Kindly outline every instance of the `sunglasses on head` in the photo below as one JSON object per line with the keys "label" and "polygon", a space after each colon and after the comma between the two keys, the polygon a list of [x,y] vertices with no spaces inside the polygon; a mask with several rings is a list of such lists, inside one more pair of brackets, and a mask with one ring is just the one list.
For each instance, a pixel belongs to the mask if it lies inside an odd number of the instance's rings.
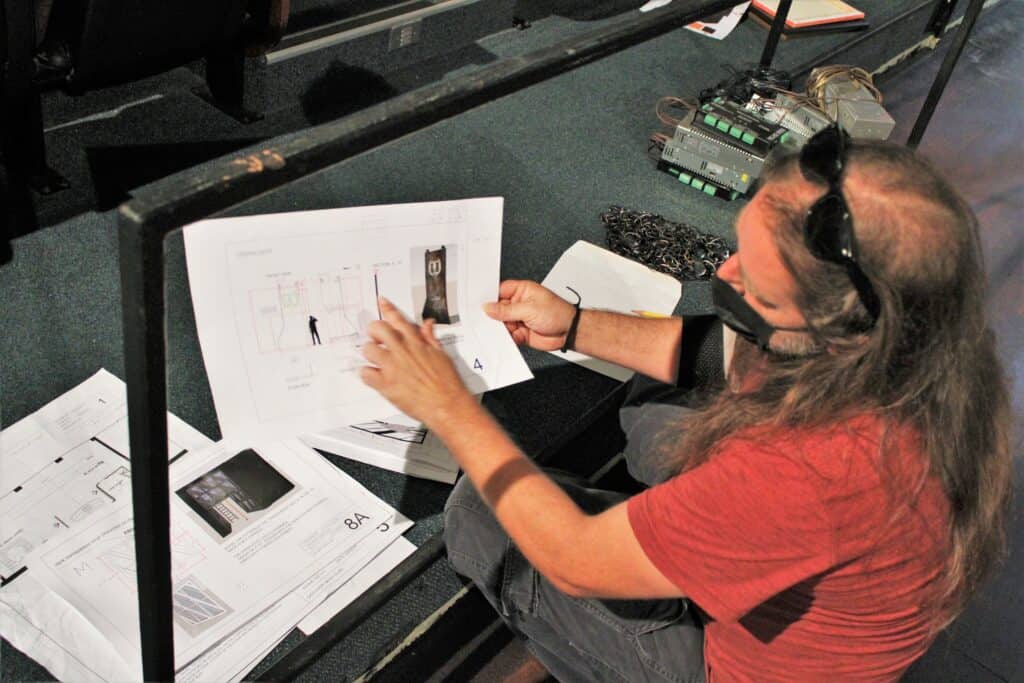
{"label": "sunglasses on head", "polygon": [[804,233],[805,244],[811,253],[817,258],[844,266],[864,306],[871,317],[872,325],[877,320],[880,309],[880,302],[873,287],[858,263],[856,244],[851,215],[840,185],[846,161],[846,150],[849,140],[848,134],[838,126],[834,125],[817,132],[805,145],[800,152],[799,165],[803,176],[811,181],[822,180],[828,184],[827,192],[811,206],[806,215]]}

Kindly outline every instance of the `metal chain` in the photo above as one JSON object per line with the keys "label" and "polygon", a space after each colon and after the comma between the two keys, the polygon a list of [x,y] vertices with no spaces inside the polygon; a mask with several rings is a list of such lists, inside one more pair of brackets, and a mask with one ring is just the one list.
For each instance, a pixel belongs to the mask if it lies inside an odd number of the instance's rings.
{"label": "metal chain", "polygon": [[725,239],[700,231],[689,224],[672,222],[659,215],[643,211],[630,210],[617,206],[612,206],[600,216],[607,229],[607,245],[614,252],[681,280],[709,280],[716,270],[732,254],[733,248]]}

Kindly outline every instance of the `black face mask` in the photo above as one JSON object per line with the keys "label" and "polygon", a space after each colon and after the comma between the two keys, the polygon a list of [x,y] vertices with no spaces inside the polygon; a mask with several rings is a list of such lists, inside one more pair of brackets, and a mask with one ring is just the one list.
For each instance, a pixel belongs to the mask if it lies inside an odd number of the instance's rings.
{"label": "black face mask", "polygon": [[772,326],[755,310],[747,302],[732,286],[716,275],[711,278],[712,300],[716,313],[723,323],[745,339],[756,344],[763,350],[769,350],[769,342],[775,331],[804,331],[808,328],[780,328]]}

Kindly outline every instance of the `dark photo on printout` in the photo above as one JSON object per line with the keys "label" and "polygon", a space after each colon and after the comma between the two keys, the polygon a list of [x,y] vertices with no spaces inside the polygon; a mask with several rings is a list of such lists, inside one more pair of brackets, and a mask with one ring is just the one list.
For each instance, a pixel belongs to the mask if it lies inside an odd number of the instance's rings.
{"label": "dark photo on printout", "polygon": [[295,485],[252,449],[245,449],[176,491],[177,496],[197,515],[202,519],[218,540],[225,539],[251,524],[263,513],[295,489]]}

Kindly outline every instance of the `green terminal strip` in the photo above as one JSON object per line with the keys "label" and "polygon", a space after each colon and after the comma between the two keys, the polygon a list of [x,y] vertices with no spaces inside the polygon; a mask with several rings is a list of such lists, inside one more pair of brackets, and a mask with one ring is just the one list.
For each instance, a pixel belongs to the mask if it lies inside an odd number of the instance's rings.
{"label": "green terminal strip", "polygon": [[732,137],[736,138],[740,138],[743,134],[743,130],[739,128],[734,126],[729,129],[729,133]]}
{"label": "green terminal strip", "polygon": [[755,136],[749,133],[743,133],[741,138],[744,143],[751,144],[755,143]]}
{"label": "green terminal strip", "polygon": [[713,127],[717,125],[718,119],[714,115],[710,114],[706,114],[703,119],[705,124]]}
{"label": "green terminal strip", "polygon": [[730,126],[728,122],[723,120],[719,120],[716,125],[717,129],[722,131],[728,133]]}
{"label": "green terminal strip", "polygon": [[[713,184],[692,176],[683,171],[668,166],[667,172],[676,177],[680,182],[706,194],[713,197],[718,196],[718,188]],[[735,200],[741,193],[734,190],[729,193],[728,200]]]}

